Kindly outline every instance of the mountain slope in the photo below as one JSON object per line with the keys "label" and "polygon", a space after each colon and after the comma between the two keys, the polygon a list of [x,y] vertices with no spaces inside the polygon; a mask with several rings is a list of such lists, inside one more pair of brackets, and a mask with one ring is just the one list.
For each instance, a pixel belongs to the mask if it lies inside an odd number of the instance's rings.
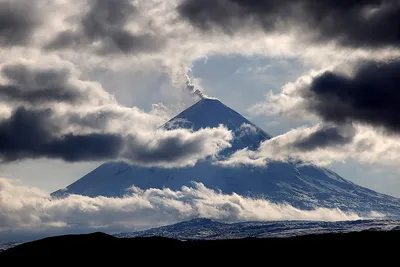
{"label": "mountain slope", "polygon": [[310,221],[281,221],[259,222],[224,223],[204,218],[198,218],[189,221],[185,221],[170,225],[133,232],[115,234],[114,236],[121,238],[146,237],[158,236],[183,240],[203,240],[230,239],[254,237],[258,238],[283,237],[287,237],[316,234],[331,233],[341,233],[365,231],[400,231],[400,221],[396,220],[369,220],[347,221],[330,222]]}
{"label": "mountain slope", "polygon": [[[192,186],[192,181],[201,182],[208,188],[220,190],[224,193],[230,194],[234,192],[241,195],[262,197],[277,203],[285,202],[302,209],[311,209],[316,207],[339,208],[346,211],[354,211],[362,213],[372,211],[400,215],[400,199],[378,193],[349,182],[330,170],[313,165],[308,165],[284,162],[270,162],[267,167],[259,167],[245,166],[237,168],[217,166],[207,161],[202,161],[192,167],[165,169],[133,166],[123,162],[110,162],[102,165],[66,188],[53,193],[54,197],[72,193],[90,196],[122,196],[127,193],[126,189],[133,185],[143,189],[168,187],[173,190],[179,190],[183,185]],[[271,136],[250,122],[242,116],[217,100],[203,99],[178,115],[163,126],[168,129],[179,127],[198,129],[206,127],[213,127],[223,124],[235,134],[235,138],[232,144],[232,148],[222,151],[221,155],[226,155],[238,149],[248,147],[253,150],[262,141],[267,139]]]}

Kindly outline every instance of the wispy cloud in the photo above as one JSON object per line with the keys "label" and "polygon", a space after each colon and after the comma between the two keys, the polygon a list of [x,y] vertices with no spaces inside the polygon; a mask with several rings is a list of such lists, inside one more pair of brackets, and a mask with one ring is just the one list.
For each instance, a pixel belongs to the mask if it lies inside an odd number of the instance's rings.
{"label": "wispy cloud", "polygon": [[202,183],[194,183],[192,187],[183,187],[179,190],[175,191],[168,189],[154,189],[142,190],[133,186],[123,198],[91,197],[73,195],[60,199],[54,199],[38,189],[24,186],[6,179],[0,179],[0,231],[43,231],[54,229],[69,229],[78,231],[84,229],[123,230],[167,224],[199,217],[205,217],[228,222],[255,220],[259,221],[268,220],[312,220],[331,221],[352,220],[361,219],[356,213],[346,213],[338,209],[318,208],[314,210],[301,210],[286,204],[275,204],[263,199],[256,199],[244,197],[236,194],[225,194],[206,188]]}

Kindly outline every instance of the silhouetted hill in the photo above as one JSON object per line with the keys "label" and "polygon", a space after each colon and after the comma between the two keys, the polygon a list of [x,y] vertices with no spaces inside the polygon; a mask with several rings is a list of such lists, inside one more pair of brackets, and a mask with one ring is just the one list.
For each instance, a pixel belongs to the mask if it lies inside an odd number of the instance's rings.
{"label": "silhouetted hill", "polygon": [[242,239],[202,241],[182,241],[159,237],[135,238],[118,238],[102,233],[96,233],[84,235],[70,235],[53,237],[22,244],[0,253],[0,262],[2,266],[19,265],[23,263],[47,265],[72,264],[79,266],[86,264],[92,267],[96,264],[116,266],[117,263],[126,263],[123,265],[138,266],[160,264],[167,265],[171,264],[188,266],[202,264],[213,266],[218,263],[226,266],[230,264],[250,266],[254,264],[261,265],[284,265],[291,264],[324,265],[338,264],[345,265],[350,263],[363,264],[378,264],[382,266],[391,261],[395,264],[398,260],[397,255],[400,238],[400,231],[383,232],[379,231],[368,231],[340,234],[311,235],[288,238],[274,238],[262,239],[250,238]]}

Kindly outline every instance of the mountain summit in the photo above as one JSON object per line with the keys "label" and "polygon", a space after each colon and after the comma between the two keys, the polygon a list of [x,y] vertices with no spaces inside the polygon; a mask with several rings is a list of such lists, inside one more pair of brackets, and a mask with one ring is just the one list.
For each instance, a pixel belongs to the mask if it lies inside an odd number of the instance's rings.
{"label": "mountain summit", "polygon": [[[217,166],[208,161],[201,161],[192,167],[168,169],[130,165],[124,162],[109,162],[102,165],[64,189],[54,192],[52,196],[63,196],[67,194],[79,194],[93,197],[97,196],[120,197],[127,193],[127,189],[133,185],[142,189],[157,188],[169,188],[173,190],[179,190],[183,186],[192,186],[193,181],[203,183],[206,187],[221,191],[228,194],[235,193],[246,196],[253,196],[267,199],[276,203],[287,203],[301,209],[312,209],[317,207],[338,208],[344,211],[353,211],[362,214],[374,211],[393,215],[400,214],[400,199],[378,193],[350,182],[330,170],[315,165],[285,162],[271,162],[265,167],[257,167],[249,166],[235,167]],[[207,127],[215,127],[222,124],[232,131],[235,137],[232,143],[232,147],[221,152],[226,155],[238,149],[245,148],[256,149],[261,141],[271,138],[271,136],[235,111],[225,105],[218,100],[210,99],[202,99],[163,125],[164,129],[185,128],[191,128],[195,130]]]}
{"label": "mountain summit", "polygon": [[181,127],[189,128],[188,127],[198,130],[201,128],[210,127],[217,127],[221,124],[223,124],[230,130],[235,130],[241,127],[242,124],[246,124],[251,125],[259,130],[266,138],[270,138],[270,136],[262,130],[235,111],[216,99],[212,99],[204,98],[185,110],[169,121],[164,126],[168,128],[174,125],[178,125]]}
{"label": "mountain summit", "polygon": [[260,143],[260,142],[271,138],[271,136],[235,111],[216,99],[203,98],[192,106],[185,110],[162,126],[166,129],[185,128],[190,128],[194,130],[198,130],[202,128],[211,127],[217,127],[222,124],[234,133],[236,137],[232,143],[232,147],[224,151],[224,153],[232,152],[247,147],[250,149],[256,149]]}

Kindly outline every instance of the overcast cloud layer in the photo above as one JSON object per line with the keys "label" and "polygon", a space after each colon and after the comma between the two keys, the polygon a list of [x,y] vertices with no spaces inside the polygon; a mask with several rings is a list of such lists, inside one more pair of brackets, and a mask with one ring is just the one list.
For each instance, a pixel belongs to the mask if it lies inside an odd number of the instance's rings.
{"label": "overcast cloud layer", "polygon": [[[277,158],[299,157],[326,162],[351,158],[369,162],[396,163],[398,125],[397,114],[399,52],[400,2],[396,0],[345,1],[290,0],[286,1],[190,0],[159,0],[139,1],[127,0],[57,1],[0,0],[0,61],[0,96],[3,101],[0,106],[0,159],[6,161],[42,157],[76,161],[120,159],[143,165],[168,167],[194,165],[196,161],[215,155],[222,149],[230,146],[233,135],[223,127],[208,129],[193,133],[189,130],[153,131],[167,119],[156,112],[146,113],[134,107],[123,107],[98,82],[88,79],[89,73],[106,70],[112,72],[127,70],[138,73],[154,70],[167,73],[171,83],[177,90],[171,94],[192,93],[201,97],[206,95],[196,89],[187,75],[194,60],[212,55],[279,56],[299,58],[317,70],[283,87],[280,95],[270,94],[267,100],[250,109],[256,114],[271,113],[299,117],[321,122],[311,128],[299,128],[262,144],[257,151],[240,151],[225,162],[242,162],[237,156],[246,156],[243,162],[266,162],[268,157]],[[25,139],[27,130],[33,134]]]}
{"label": "overcast cloud layer", "polygon": [[174,82],[184,84],[182,77],[193,60],[213,54],[275,55],[294,56],[307,59],[315,65],[343,60],[351,54],[351,58],[368,57],[387,58],[394,54],[398,55],[399,38],[397,33],[399,6],[398,1],[346,1],[346,5],[335,1],[293,0],[281,2],[220,0],[216,1],[176,0],[163,1],[159,0],[141,1],[126,0],[58,1],[37,0],[33,6],[32,1],[22,0],[15,1],[0,0],[8,12],[0,12],[0,21],[4,21],[1,27],[3,42],[3,46],[17,45],[11,51],[18,54],[21,49],[39,50],[49,54],[56,53],[73,62],[79,62],[90,67],[103,65],[109,68],[129,66],[133,68],[155,66],[171,74]]}

